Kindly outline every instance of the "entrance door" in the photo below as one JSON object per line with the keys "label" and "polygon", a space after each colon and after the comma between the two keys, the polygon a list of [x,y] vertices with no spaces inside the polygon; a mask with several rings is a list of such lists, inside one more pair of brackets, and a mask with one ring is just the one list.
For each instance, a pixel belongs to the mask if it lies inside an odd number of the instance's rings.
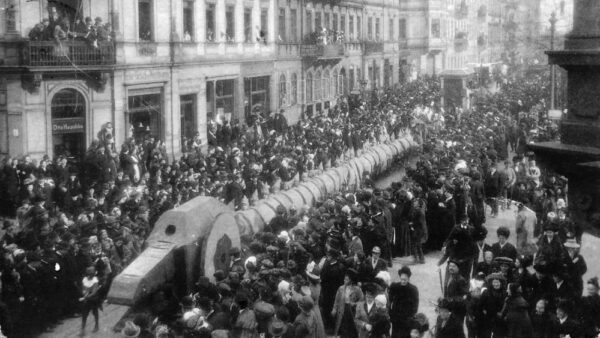
{"label": "entrance door", "polygon": [[62,155],[67,157],[69,160],[77,162],[81,160],[85,153],[86,149],[86,133],[85,135],[86,123],[85,119],[86,113],[86,106],[84,97],[80,92],[74,89],[63,89],[54,95],[51,104],[52,133],[53,137],[53,149],[54,155],[58,156]]}
{"label": "entrance door", "polygon": [[197,128],[196,111],[196,95],[192,94],[193,95],[184,95],[180,96],[180,104],[181,138],[181,145],[187,145],[186,141],[192,140],[198,130]]}

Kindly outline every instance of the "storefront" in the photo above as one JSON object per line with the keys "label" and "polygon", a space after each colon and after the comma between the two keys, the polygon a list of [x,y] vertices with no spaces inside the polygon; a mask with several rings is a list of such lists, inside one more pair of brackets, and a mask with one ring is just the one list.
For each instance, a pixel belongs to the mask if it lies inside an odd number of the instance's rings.
{"label": "storefront", "polygon": [[54,95],[51,102],[51,125],[53,148],[53,154],[56,156],[66,156],[73,161],[78,161],[82,159],[86,150],[86,102],[84,97],[78,90],[68,88],[61,90]]}
{"label": "storefront", "polygon": [[223,80],[207,81],[206,85],[207,115],[208,120],[214,120],[220,124],[224,119],[231,120],[232,116],[235,111],[235,89],[236,79],[225,79]]}

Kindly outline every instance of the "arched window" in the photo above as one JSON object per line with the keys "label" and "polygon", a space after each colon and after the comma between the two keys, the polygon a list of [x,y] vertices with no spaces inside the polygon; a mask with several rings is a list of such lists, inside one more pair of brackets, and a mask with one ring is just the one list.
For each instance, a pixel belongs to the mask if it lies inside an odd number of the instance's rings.
{"label": "arched window", "polygon": [[291,84],[290,93],[290,104],[294,105],[297,104],[298,88],[297,77],[296,73],[293,73],[291,77],[291,81],[290,86]]}
{"label": "arched window", "polygon": [[305,93],[306,91],[305,97],[306,95],[306,103],[312,102],[313,100],[313,77],[311,72],[308,72],[307,75],[306,80]]}
{"label": "arched window", "polygon": [[331,82],[333,86],[332,90],[332,94],[335,96],[339,95],[338,94],[338,73],[337,69],[334,69]]}
{"label": "arched window", "polygon": [[74,89],[67,88],[59,91],[54,95],[51,101],[52,135],[54,155],[60,155],[73,156],[80,159],[85,153],[86,143],[86,104],[85,99],[81,92]]}
{"label": "arched window", "polygon": [[323,90],[323,96],[324,98],[328,98],[331,96],[330,89],[330,74],[329,70],[325,70],[323,74],[323,84],[322,82]]}
{"label": "arched window", "polygon": [[286,78],[284,74],[281,74],[279,80],[279,107],[283,107],[287,105],[288,104],[287,95],[287,87]]}
{"label": "arched window", "polygon": [[322,96],[321,89],[321,73],[322,72],[318,71],[315,73],[314,84],[314,100],[316,101],[320,101]]}

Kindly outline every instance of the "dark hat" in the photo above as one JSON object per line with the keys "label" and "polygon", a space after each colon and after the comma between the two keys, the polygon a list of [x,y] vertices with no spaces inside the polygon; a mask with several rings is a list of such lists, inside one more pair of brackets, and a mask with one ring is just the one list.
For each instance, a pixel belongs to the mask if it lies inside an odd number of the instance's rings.
{"label": "dark hat", "polygon": [[495,263],[499,265],[503,265],[503,264],[507,265],[511,267],[514,265],[514,261],[511,258],[507,257],[496,257],[494,260]]}
{"label": "dark hat", "polygon": [[488,232],[486,228],[482,227],[480,227],[476,229],[473,236],[473,239],[476,241],[484,240],[487,236]]}
{"label": "dark hat", "polygon": [[439,299],[436,305],[437,305],[437,308],[442,309],[452,310],[452,305],[451,301],[445,298],[440,298],[442,299]]}
{"label": "dark hat", "polygon": [[547,222],[544,226],[544,231],[551,231],[556,232],[559,230],[559,226],[556,222],[550,221],[551,222]]}
{"label": "dark hat", "polygon": [[217,282],[224,280],[226,278],[225,274],[223,270],[217,270],[213,275],[215,278]]}
{"label": "dark hat", "polygon": [[448,260],[448,264],[453,263],[451,264],[455,264],[458,268],[460,268],[459,261],[453,258],[451,258]]}
{"label": "dark hat", "polygon": [[405,265],[398,270],[398,275],[401,276],[402,274],[406,274],[409,278],[412,274],[412,273],[409,267]]}
{"label": "dark hat", "polygon": [[287,325],[282,321],[278,319],[275,319],[269,324],[268,331],[272,337],[280,337],[284,335],[287,331]]}
{"label": "dark hat", "polygon": [[547,261],[543,260],[538,260],[534,265],[534,269],[538,272],[542,274],[546,274],[550,273],[552,269],[551,268],[550,264]]}
{"label": "dark hat", "polygon": [[491,282],[494,280],[498,280],[503,283],[506,283],[506,278],[501,273],[497,272],[498,273],[493,273],[489,275],[486,277],[486,281],[487,281],[489,286],[491,286]]}

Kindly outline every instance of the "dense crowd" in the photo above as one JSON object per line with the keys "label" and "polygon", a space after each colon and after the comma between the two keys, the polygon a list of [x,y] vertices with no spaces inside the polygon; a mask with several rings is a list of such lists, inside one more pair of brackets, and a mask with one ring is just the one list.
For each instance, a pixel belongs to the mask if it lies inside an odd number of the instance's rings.
{"label": "dense crowd", "polygon": [[[282,112],[266,116],[256,113],[246,121],[210,120],[207,146],[198,137],[185,141],[183,157],[170,162],[163,143],[148,135],[134,134],[116,151],[112,126],[107,123],[79,166],[68,163],[67,158],[7,160],[2,169],[2,205],[8,218],[4,223],[0,324],[4,333],[32,334],[49,327],[65,316],[82,314],[82,335],[90,311],[95,319],[95,328],[111,280],[140,253],[156,219],[165,211],[199,195],[213,196],[236,209],[244,209],[265,197],[356,156],[370,146],[396,138],[409,128],[423,145],[419,154],[409,153],[405,156],[419,159],[415,169],[408,169],[406,177],[385,189],[376,189],[368,172],[359,187],[349,187],[310,208],[288,211],[279,207],[277,216],[259,233],[242,238],[242,247],[230,250],[230,268],[199,279],[194,289],[182,298],[170,284],[149,297],[145,311],[126,321],[120,332],[125,337],[326,337],[463,337],[465,322],[469,337],[594,337],[600,325],[600,303],[597,278],[584,283],[585,261],[578,253],[582,231],[567,217],[567,179],[538,168],[533,155],[525,148],[542,122],[507,112],[439,110],[439,86],[435,79],[423,79],[372,96],[367,104],[353,106],[343,99],[331,110],[304,117],[298,125],[289,126]],[[435,321],[419,312],[418,288],[410,283],[411,271],[407,265],[397,271],[399,281],[392,283],[392,258],[413,255],[415,264],[425,263],[424,250],[441,250],[444,254],[438,265],[448,262],[444,279],[440,276],[443,295],[437,305],[438,317]],[[513,224],[498,228],[498,243],[487,244],[486,215],[497,216],[500,209],[518,208],[514,226],[518,245],[508,243]],[[397,160],[405,166],[406,157]]]}

